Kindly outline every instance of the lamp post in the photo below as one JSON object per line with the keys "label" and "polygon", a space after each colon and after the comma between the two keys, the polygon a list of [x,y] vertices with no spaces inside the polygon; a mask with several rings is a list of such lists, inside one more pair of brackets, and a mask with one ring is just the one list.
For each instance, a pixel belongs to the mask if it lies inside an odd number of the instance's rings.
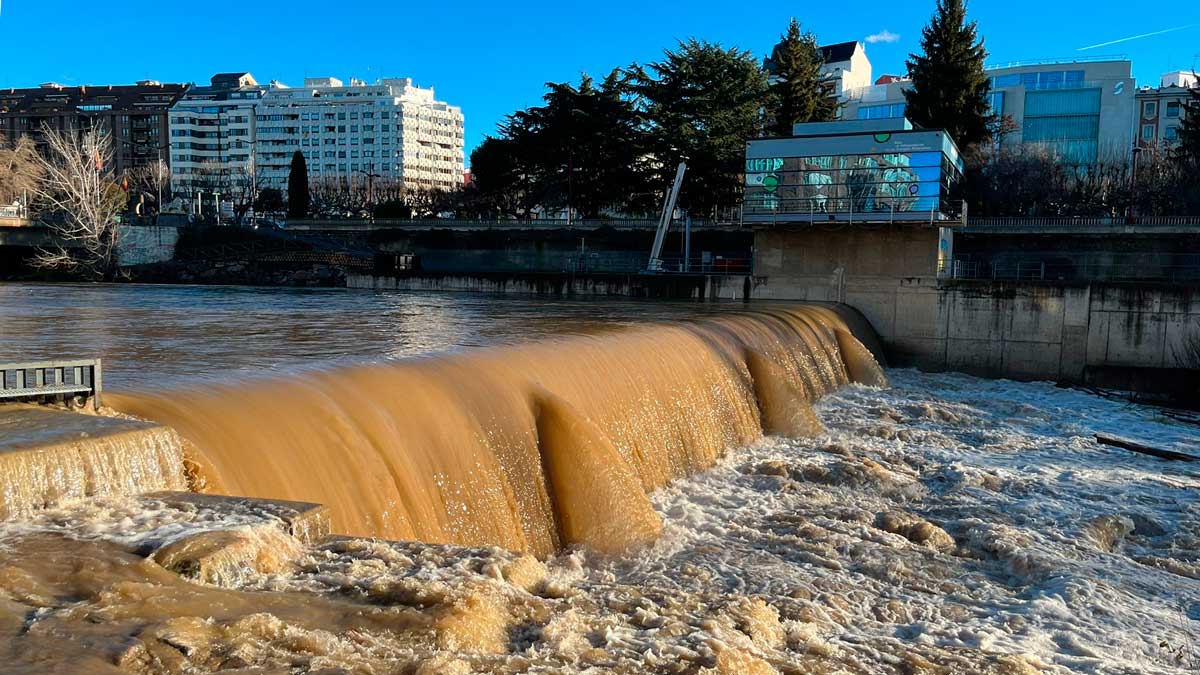
{"label": "lamp post", "polygon": [[370,207],[368,218],[373,222],[374,214],[374,202],[373,183],[374,179],[382,177],[381,175],[361,169],[357,169],[354,173],[362,173],[367,179],[368,185],[367,202]]}
{"label": "lamp post", "polygon": [[1137,183],[1138,157],[1142,150],[1137,139],[1135,138],[1132,150],[1132,161],[1130,191],[1129,193],[1130,203],[1127,215],[1127,220],[1132,220],[1136,215],[1136,197]]}

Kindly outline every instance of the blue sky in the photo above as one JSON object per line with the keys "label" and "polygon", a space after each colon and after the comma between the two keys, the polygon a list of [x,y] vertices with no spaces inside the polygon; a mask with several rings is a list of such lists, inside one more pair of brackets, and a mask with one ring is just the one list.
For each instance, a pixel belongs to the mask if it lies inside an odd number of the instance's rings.
{"label": "blue sky", "polygon": [[[739,2],[699,0],[686,4],[623,0],[589,3],[535,1],[512,7],[502,2],[397,2],[290,0],[271,2],[216,0],[181,2],[174,0],[0,0],[0,87],[34,86],[47,80],[71,84],[127,83],[139,79],[205,83],[214,72],[248,70],[259,80],[299,84],[306,75],[373,80],[381,76],[411,76],[422,86],[434,86],[439,97],[465,109],[468,152],[507,112],[539,102],[544,82],[575,79],[582,70],[599,77],[615,66],[654,60],[678,39],[693,36],[765,54],[794,15],[825,44],[889,34],[888,39],[866,45],[876,75],[903,72],[905,55],[918,49],[919,32],[933,10],[934,0],[827,2]],[[1132,58],[1138,83],[1155,83],[1163,71],[1194,68],[1200,51],[1200,6],[1192,0],[1161,0],[1152,11],[1138,12],[1129,3],[1031,0],[973,0],[970,15],[978,20],[993,62],[1081,56],[1124,55]],[[1179,29],[1081,52],[1081,47],[1169,29]]]}

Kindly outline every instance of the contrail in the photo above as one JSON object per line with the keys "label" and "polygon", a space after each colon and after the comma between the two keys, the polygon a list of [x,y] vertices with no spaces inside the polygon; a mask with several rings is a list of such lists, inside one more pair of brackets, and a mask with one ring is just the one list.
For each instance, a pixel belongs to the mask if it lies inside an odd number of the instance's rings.
{"label": "contrail", "polygon": [[1126,37],[1110,41],[1083,47],[1078,49],[1078,51],[1083,51],[1149,37],[1180,31],[1200,26],[1200,22],[1191,24],[1157,31],[1133,36]]}

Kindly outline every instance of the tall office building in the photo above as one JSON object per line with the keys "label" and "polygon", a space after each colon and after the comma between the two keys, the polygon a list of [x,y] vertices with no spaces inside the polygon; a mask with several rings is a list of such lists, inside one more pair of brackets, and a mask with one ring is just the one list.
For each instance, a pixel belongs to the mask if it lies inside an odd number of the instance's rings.
{"label": "tall office building", "polygon": [[464,171],[464,119],[460,108],[435,99],[433,90],[415,86],[410,78],[384,79],[373,85],[353,78],[348,85],[335,78],[307,78],[303,87],[272,86],[265,92],[257,114],[257,163],[260,185],[286,189],[292,154],[298,150],[305,156],[311,182],[335,181],[359,184],[397,184],[408,188],[453,189],[462,186]]}
{"label": "tall office building", "polygon": [[[1002,146],[1034,146],[1044,148],[1068,162],[1085,163],[1129,156],[1133,141],[1133,125],[1136,91],[1128,60],[1078,60],[1023,62],[988,69],[992,90],[990,94],[991,109],[1012,121],[1012,129],[998,140]],[[843,119],[884,119],[905,117],[904,90],[912,86],[910,79],[848,90],[843,97]]]}
{"label": "tall office building", "polygon": [[169,119],[171,154],[170,160],[172,193],[176,196],[191,199],[198,191],[230,193],[235,190],[253,189],[255,168],[254,152],[257,106],[267,88],[258,84],[251,74],[243,72],[218,74],[212,77],[209,86],[192,86],[170,110]]}
{"label": "tall office building", "polygon": [[181,84],[165,84],[148,80],[131,85],[89,85],[69,87],[54,83],[46,83],[37,88],[15,89],[0,89],[0,133],[11,143],[26,135],[40,141],[45,129],[57,130],[99,128],[111,135],[113,146],[112,172],[118,175],[168,159],[168,110],[184,93],[188,86]]}

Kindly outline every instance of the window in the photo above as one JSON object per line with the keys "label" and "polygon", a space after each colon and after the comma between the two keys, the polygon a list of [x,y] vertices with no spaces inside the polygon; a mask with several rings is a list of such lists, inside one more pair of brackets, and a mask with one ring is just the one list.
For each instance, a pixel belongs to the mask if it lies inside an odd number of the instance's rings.
{"label": "window", "polygon": [[993,91],[988,94],[988,102],[991,114],[999,115],[1003,114],[1004,106],[1004,92],[1000,91]]}
{"label": "window", "polygon": [[346,114],[345,112],[341,112],[337,114],[337,119],[340,121],[346,120]]}
{"label": "window", "polygon": [[888,119],[904,117],[906,107],[906,103],[898,103],[894,104],[887,104],[867,106],[860,107],[857,112],[857,119]]}
{"label": "window", "polygon": [[1150,124],[1142,125],[1142,139],[1149,141],[1154,139],[1156,129],[1155,125]]}
{"label": "window", "polygon": [[1165,116],[1168,118],[1177,118],[1180,116],[1181,104],[1177,100],[1172,102],[1167,102],[1165,108]]}
{"label": "window", "polygon": [[1143,102],[1143,108],[1142,117],[1145,119],[1150,119],[1155,117],[1157,113],[1157,103],[1152,101]]}
{"label": "window", "polygon": [[1164,137],[1166,141],[1174,142],[1178,140],[1178,127],[1171,126],[1165,128],[1164,133]]}

